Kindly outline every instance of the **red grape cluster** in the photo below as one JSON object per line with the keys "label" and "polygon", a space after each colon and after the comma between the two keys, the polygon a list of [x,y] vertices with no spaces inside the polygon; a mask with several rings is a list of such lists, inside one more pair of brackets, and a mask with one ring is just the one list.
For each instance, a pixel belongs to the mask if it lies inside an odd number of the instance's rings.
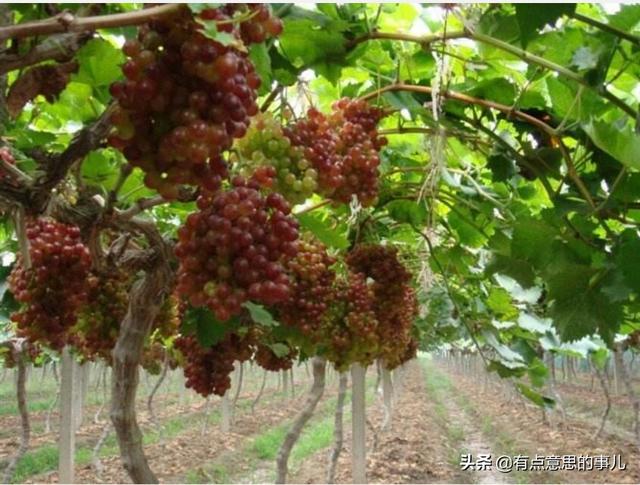
{"label": "red grape cluster", "polygon": [[317,171],[320,190],[324,195],[338,202],[349,203],[354,194],[363,206],[374,205],[377,199],[378,183],[379,150],[388,142],[385,138],[378,136],[376,126],[383,115],[382,110],[370,106],[363,101],[344,98],[334,103],[332,115],[326,116],[313,108],[308,111],[307,118],[299,121],[285,131],[295,146],[305,147],[304,155]]}
{"label": "red grape cluster", "polygon": [[418,312],[418,307],[415,292],[410,284],[411,276],[399,259],[395,248],[373,244],[362,244],[357,246],[346,256],[346,262],[350,268],[374,280],[372,287],[375,297],[374,311],[378,321],[377,332],[380,345],[378,357],[383,360],[387,368],[392,368],[402,363],[402,358],[412,340],[412,324]]}
{"label": "red grape cluster", "polygon": [[272,193],[265,197],[259,192],[257,183],[236,177],[232,188],[217,194],[202,194],[197,201],[199,211],[189,215],[185,224],[178,231],[179,241],[174,252],[180,262],[177,291],[182,296],[187,297],[193,307],[208,306],[218,319],[224,321],[240,313],[242,304],[248,300],[271,305],[284,301],[290,296],[290,282],[281,262],[286,257],[293,257],[297,254],[298,223],[290,214],[290,206],[280,194]]}
{"label": "red grape cluster", "polygon": [[230,156],[230,162],[236,164],[240,169],[240,174],[246,177],[253,176],[261,185],[281,194],[292,204],[302,203],[314,193],[318,187],[317,172],[304,156],[304,149],[299,146],[292,146],[288,137],[284,135],[282,126],[269,114],[258,114],[253,120],[246,136],[236,142],[236,152]]}
{"label": "red grape cluster", "polygon": [[261,367],[266,370],[275,372],[283,370],[287,370],[292,368],[294,359],[297,357],[297,352],[294,348],[290,348],[289,352],[285,355],[280,357],[276,355],[270,346],[263,344],[258,344],[254,357],[254,361]]}
{"label": "red grape cluster", "polygon": [[298,328],[306,336],[315,339],[320,328],[326,312],[333,301],[335,295],[334,290],[335,272],[331,267],[337,261],[328,254],[325,246],[317,241],[301,240],[298,245],[298,255],[286,261],[285,267],[292,281],[290,298],[278,306],[280,320],[283,324]]}
{"label": "red grape cluster", "polygon": [[176,339],[175,345],[182,355],[184,372],[186,379],[186,386],[193,389],[204,397],[214,394],[221,396],[225,394],[231,385],[230,375],[234,368],[234,361],[244,362],[252,358],[254,347],[253,335],[249,333],[243,336],[233,333],[229,333],[218,343],[208,348],[202,347],[194,336],[181,336]]}
{"label": "red grape cluster", "polygon": [[88,248],[81,242],[79,227],[64,224],[50,219],[37,219],[28,223],[26,233],[29,243],[29,253],[31,261],[31,268],[25,268],[23,258],[20,258],[9,277],[9,286],[16,299],[23,304],[23,308],[12,315],[12,320],[17,323],[20,335],[27,337],[30,341],[45,344],[56,350],[60,350],[66,343],[68,329],[75,325],[78,310],[86,301],[88,288],[87,281],[91,264],[91,260]]}
{"label": "red grape cluster", "polygon": [[218,30],[235,37],[238,42],[263,42],[266,37],[278,35],[282,28],[280,20],[272,17],[266,5],[237,5],[205,9],[194,17],[186,7],[171,18],[157,20],[139,28],[137,39],[128,40],[122,48],[129,59],[122,67],[126,80],[113,83],[110,91],[118,103],[111,119],[116,129],[109,139],[111,145],[122,151],[131,165],[139,167],[146,172],[145,184],[170,200],[177,197],[180,184],[197,185],[211,191],[216,190],[226,175],[226,167],[221,153],[231,146],[233,138],[241,138],[246,132],[250,118],[258,112],[256,101],[260,80],[247,54],[233,45],[225,45],[207,37],[200,22],[215,22]]}
{"label": "red grape cluster", "polygon": [[371,364],[377,355],[378,343],[377,329],[378,323],[374,310],[374,302],[375,296],[363,273],[349,272],[346,280],[342,280],[338,282],[336,294],[336,302],[331,308],[325,320],[324,328],[329,346],[327,356],[328,360],[332,362],[338,370],[345,370],[353,363],[358,362],[365,366]]}
{"label": "red grape cluster", "polygon": [[98,273],[95,270],[87,280],[88,294],[87,301],[78,314],[78,320],[73,337],[73,344],[86,359],[92,361],[103,358],[106,362],[111,362],[111,353],[117,340],[121,322],[127,312],[128,304],[128,294],[132,278],[124,270],[111,268],[107,271]]}
{"label": "red grape cluster", "polygon": [[[15,159],[9,148],[5,146],[0,147],[0,159],[4,161],[7,164],[11,165],[15,165],[16,163]],[[8,175],[4,170],[0,169],[0,180],[2,180]]]}

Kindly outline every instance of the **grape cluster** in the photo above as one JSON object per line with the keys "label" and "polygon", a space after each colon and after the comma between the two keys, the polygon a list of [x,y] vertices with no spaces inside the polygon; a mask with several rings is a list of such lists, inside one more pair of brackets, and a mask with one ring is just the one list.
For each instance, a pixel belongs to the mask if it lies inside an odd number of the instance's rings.
{"label": "grape cluster", "polygon": [[374,310],[374,302],[375,296],[363,273],[349,272],[346,279],[338,281],[336,287],[336,301],[329,311],[325,320],[323,328],[329,346],[327,354],[328,360],[334,363],[335,367],[341,371],[345,370],[353,363],[357,362],[366,366],[372,363],[376,356],[379,344],[377,332],[378,322]]}
{"label": "grape cluster", "polygon": [[230,375],[234,368],[234,361],[244,362],[252,357],[254,349],[253,335],[249,333],[243,336],[233,333],[229,333],[218,343],[208,348],[202,347],[194,336],[181,336],[176,339],[175,345],[182,355],[184,372],[186,379],[186,386],[193,389],[204,397],[214,394],[221,396],[225,394],[231,385]]}
{"label": "grape cluster", "polygon": [[240,313],[242,304],[248,300],[271,305],[284,301],[289,297],[290,282],[281,262],[286,257],[293,257],[297,254],[298,222],[290,216],[290,206],[280,194],[272,193],[265,197],[259,191],[256,183],[235,177],[231,188],[217,194],[202,194],[197,201],[199,211],[189,215],[185,224],[178,230],[179,242],[176,246],[175,253],[180,262],[177,290],[180,295],[186,297],[193,307],[208,306],[219,320],[224,321]]}
{"label": "grape cluster", "polygon": [[[228,172],[221,153],[231,147],[233,138],[241,138],[246,132],[250,118],[258,112],[256,101],[260,80],[247,54],[233,45],[224,45],[205,36],[201,22],[215,22],[219,30],[236,38],[237,42],[262,42],[269,36],[278,35],[283,27],[278,19],[271,17],[268,6],[238,4],[205,9],[195,16],[186,7],[171,18],[159,19],[139,28],[137,39],[127,40],[122,49],[129,59],[122,67],[126,80],[112,84],[110,91],[118,103],[111,119],[116,129],[109,139],[110,144],[123,152],[130,164],[145,171],[145,184],[170,200],[177,198],[180,184],[197,185],[211,191],[216,190]],[[232,17],[238,14],[243,21]]]}
{"label": "grape cluster", "polygon": [[338,202],[349,203],[354,194],[363,206],[374,205],[377,199],[378,183],[379,150],[387,143],[386,138],[378,136],[376,126],[383,115],[382,110],[370,106],[363,101],[344,98],[333,104],[333,111],[328,117],[312,107],[308,112],[306,119],[300,120],[285,130],[286,135],[290,138],[294,146],[305,147],[304,155],[317,171],[320,192],[329,198]]}
{"label": "grape cluster", "polygon": [[286,261],[285,268],[292,281],[290,298],[278,306],[279,318],[282,323],[299,329],[305,336],[316,339],[326,312],[333,301],[335,296],[334,289],[335,273],[331,266],[337,261],[328,254],[325,246],[319,242],[311,240],[300,240],[298,246],[298,255]]}
{"label": "grape cluster", "polygon": [[254,357],[254,361],[261,367],[266,370],[275,372],[283,370],[288,370],[292,368],[294,359],[297,357],[297,352],[294,348],[290,348],[289,352],[285,355],[280,357],[276,355],[270,346],[263,344],[258,344],[256,350]]}
{"label": "grape cluster", "polygon": [[[27,362],[31,364],[35,364],[37,360],[43,352],[40,346],[27,341],[24,341],[22,357]],[[11,369],[16,367],[17,363],[12,347],[12,342],[9,342],[4,348],[0,348],[0,356],[3,360],[2,366]]]}
{"label": "grape cluster", "polygon": [[231,155],[230,161],[240,168],[240,174],[246,177],[253,176],[261,185],[281,194],[292,204],[298,204],[303,202],[315,192],[318,186],[317,179],[317,172],[304,156],[304,149],[299,146],[292,146],[288,137],[284,135],[282,126],[269,114],[258,114],[253,120],[246,136],[236,142],[236,153]]}
{"label": "grape cluster", "polygon": [[101,272],[93,271],[87,280],[88,293],[87,302],[80,310],[78,314],[78,320],[73,337],[73,344],[84,358],[91,361],[103,359],[107,362],[111,362],[111,353],[117,340],[121,322],[126,314],[128,305],[128,294],[132,278],[124,270],[111,268],[107,271]]}
{"label": "grape cluster", "polygon": [[378,352],[386,367],[390,369],[402,363],[402,359],[412,340],[412,324],[418,312],[418,305],[414,289],[410,285],[411,275],[398,258],[397,250],[395,248],[373,244],[362,244],[355,247],[346,257],[346,263],[352,270],[360,273],[373,280],[371,288],[375,296],[374,312],[378,321],[377,333],[380,346]]}
{"label": "grape cluster", "polygon": [[[11,165],[15,165],[16,161],[13,155],[8,147],[4,146],[0,148],[0,159],[4,161],[7,164]],[[8,175],[4,170],[0,169],[0,180],[3,180]]]}
{"label": "grape cluster", "polygon": [[23,257],[19,259],[9,277],[9,286],[16,299],[23,304],[23,308],[11,316],[12,320],[17,323],[19,334],[28,338],[31,342],[44,344],[56,350],[62,349],[66,342],[68,329],[75,325],[78,311],[87,299],[87,280],[91,264],[91,260],[88,248],[81,242],[79,227],[64,224],[50,219],[43,218],[28,222],[26,232],[29,243],[29,253],[31,261],[31,268],[25,268]]}

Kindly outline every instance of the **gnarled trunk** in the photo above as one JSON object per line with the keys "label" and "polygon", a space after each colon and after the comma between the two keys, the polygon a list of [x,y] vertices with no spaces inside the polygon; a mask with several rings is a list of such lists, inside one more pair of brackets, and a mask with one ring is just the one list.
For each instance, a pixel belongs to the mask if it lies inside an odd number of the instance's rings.
{"label": "gnarled trunk", "polygon": [[12,477],[18,462],[22,457],[28,451],[31,431],[28,409],[26,401],[26,389],[27,371],[23,353],[25,341],[16,343],[12,342],[12,351],[17,368],[16,394],[21,420],[22,433],[20,445],[18,450],[7,466],[3,473],[2,483],[10,483]]}
{"label": "gnarled trunk", "polygon": [[142,280],[136,282],[131,292],[128,310],[123,320],[117,342],[113,352],[113,366],[111,412],[111,418],[116,434],[124,467],[134,483],[158,483],[157,478],[150,468],[144,453],[142,443],[142,434],[137,422],[135,407],[136,393],[139,381],[139,366],[145,340],[164,300],[171,277],[166,261],[158,255],[153,267],[147,271]]}
{"label": "gnarled trunk", "polygon": [[[313,359],[313,383],[306,401],[302,409],[296,417],[283,442],[279,450],[277,458],[277,472],[276,483],[281,484],[286,482],[288,470],[288,460],[292,449],[299,437],[303,428],[312,416],[315,409],[324,392],[325,384],[325,380],[326,360],[320,356]],[[283,377],[286,383],[286,373]]]}

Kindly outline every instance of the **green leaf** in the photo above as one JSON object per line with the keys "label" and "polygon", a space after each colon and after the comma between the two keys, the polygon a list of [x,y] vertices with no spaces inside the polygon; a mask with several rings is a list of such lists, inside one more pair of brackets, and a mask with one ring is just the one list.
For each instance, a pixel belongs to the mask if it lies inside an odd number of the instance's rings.
{"label": "green leaf", "polygon": [[572,59],[572,65],[577,67],[579,71],[580,70],[589,70],[595,68],[598,64],[599,58],[600,56],[589,47],[583,46],[576,50]]}
{"label": "green leaf", "polygon": [[544,364],[539,358],[535,358],[529,365],[527,373],[532,384],[536,387],[542,387],[544,384],[548,376],[548,369]]}
{"label": "green leaf", "polygon": [[551,321],[548,319],[541,319],[535,315],[530,314],[526,313],[521,313],[518,319],[518,325],[523,328],[534,333],[539,333],[543,334],[552,329]]}
{"label": "green leaf", "polygon": [[288,345],[281,343],[274,343],[269,345],[269,347],[276,356],[276,357],[281,358],[287,356],[291,350]]}
{"label": "green leaf", "polygon": [[243,42],[237,38],[232,34],[228,32],[220,31],[218,29],[216,20],[205,20],[199,17],[194,18],[199,24],[203,26],[202,32],[204,36],[217,42],[225,46],[229,46],[246,53],[247,49]]}
{"label": "green leaf", "polygon": [[237,319],[232,319],[227,322],[220,322],[209,309],[205,307],[189,307],[185,313],[183,321],[183,329],[186,334],[195,334],[201,346],[208,348],[216,344],[221,341],[227,332],[233,330],[237,325]]}
{"label": "green leaf", "polygon": [[586,265],[566,264],[556,268],[554,273],[547,278],[548,298],[551,302],[549,313],[563,341],[573,341],[597,333],[607,342],[611,342],[619,326],[622,315],[622,307],[612,302],[602,291],[598,283],[599,271]]}
{"label": "green leaf", "polygon": [[500,358],[500,363],[508,368],[513,369],[522,368],[526,366],[522,355],[503,344],[498,341],[494,334],[488,331],[484,331],[482,335],[489,346],[491,346],[496,352]]}
{"label": "green leaf", "polygon": [[539,393],[533,390],[532,388],[521,383],[517,383],[516,386],[521,394],[535,404],[541,407],[544,407],[550,409],[556,404],[554,400]]}
{"label": "green leaf", "polygon": [[74,77],[75,81],[90,85],[94,87],[108,86],[115,81],[122,77],[121,65],[124,61],[125,57],[121,50],[110,42],[104,39],[98,38],[90,41],[81,48],[76,55],[76,58],[79,63],[79,68],[77,73]]}
{"label": "green leaf", "polygon": [[268,50],[264,43],[250,45],[249,56],[262,82],[259,93],[262,94],[266,94],[270,90],[272,82],[271,61]]}
{"label": "green leaf", "polygon": [[502,153],[496,153],[491,155],[487,159],[487,165],[492,173],[492,181],[507,181],[517,173],[515,164],[513,159]]}
{"label": "green leaf", "polygon": [[278,322],[274,318],[271,313],[267,310],[262,305],[247,301],[242,306],[248,310],[250,314],[253,321],[267,327],[272,327],[278,325]]}
{"label": "green leaf", "polygon": [[519,3],[515,5],[516,13],[516,20],[520,30],[520,41],[524,47],[537,35],[537,31],[548,24],[554,24],[559,17],[566,14],[572,14],[575,10],[576,4],[560,4],[562,3],[546,4]]}
{"label": "green leaf", "polygon": [[414,201],[404,200],[394,200],[386,205],[389,216],[399,222],[409,224],[415,227],[422,228],[428,216],[427,208],[422,204],[418,204]]}
{"label": "green leaf", "polygon": [[535,274],[530,263],[526,261],[513,258],[499,254],[495,254],[486,268],[486,272],[489,274],[502,274],[510,277],[517,281],[523,288],[529,288],[533,286],[535,282]]}
{"label": "green leaf", "polygon": [[343,65],[345,53],[346,39],[343,34],[344,23],[335,21],[328,21],[323,27],[314,21],[305,19],[285,21],[284,29],[279,39],[280,46],[285,56],[295,65],[299,67],[303,66],[312,67],[317,63],[323,62],[330,62],[337,66]]}
{"label": "green leaf", "polygon": [[557,231],[552,227],[542,221],[534,219],[523,219],[515,223],[513,234],[511,249],[511,255],[517,259],[521,259],[530,263],[535,267],[539,269],[544,268],[551,258],[553,241],[557,235]]}
{"label": "green leaf", "polygon": [[640,238],[635,230],[626,230],[622,236],[622,241],[618,249],[616,257],[616,262],[624,278],[624,282],[638,295],[640,295]]}
{"label": "green leaf", "polygon": [[486,301],[487,306],[495,313],[500,316],[505,320],[508,320],[517,316],[518,312],[511,302],[511,298],[508,292],[501,288],[496,288],[492,288]]}
{"label": "green leaf", "polygon": [[594,363],[600,370],[604,370],[609,356],[609,350],[605,348],[601,348],[591,353],[591,357]]}
{"label": "green leaf", "polygon": [[221,3],[189,3],[188,6],[192,13],[197,14],[201,13],[203,10],[217,8],[225,4]]}
{"label": "green leaf", "polygon": [[627,167],[635,169],[640,169],[640,136],[627,124],[621,127],[615,124],[591,120],[591,122],[583,126],[583,127],[596,146],[603,150]]}
{"label": "green leaf", "polygon": [[306,213],[297,215],[298,220],[302,228],[307,230],[314,234],[321,242],[330,247],[343,250],[349,248],[349,242],[346,235],[346,230],[342,230],[342,228],[332,228],[327,220],[318,215],[310,213]]}

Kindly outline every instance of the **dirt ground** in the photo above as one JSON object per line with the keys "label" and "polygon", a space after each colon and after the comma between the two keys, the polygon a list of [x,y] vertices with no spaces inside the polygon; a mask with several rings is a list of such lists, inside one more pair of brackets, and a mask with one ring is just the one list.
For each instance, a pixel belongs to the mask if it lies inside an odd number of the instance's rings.
{"label": "dirt ground", "polygon": [[[381,395],[377,395],[367,404],[367,480],[375,483],[640,483],[640,453],[629,436],[617,434],[614,425],[597,439],[593,438],[595,422],[581,415],[570,414],[563,424],[555,413],[548,414],[545,422],[539,408],[527,403],[510,389],[510,385],[493,378],[485,380],[440,362],[422,359],[409,363],[401,376],[394,381],[395,395],[391,426],[383,431],[384,411]],[[185,407],[171,401],[157,400],[156,409],[161,422],[180,415],[193,424],[177,435],[146,446],[145,450],[151,466],[162,483],[180,483],[186,481],[190,473],[201,472],[200,476],[214,478],[207,474],[205,466],[222,459],[242,480],[267,481],[271,478],[274,464],[265,461],[263,474],[255,470],[248,472],[254,464],[246,453],[247,446],[256,435],[292,419],[306,397],[303,390],[309,383],[299,382],[295,398],[276,394],[271,386],[253,413],[246,404],[255,398],[255,390],[243,391],[233,428],[232,433],[222,433],[217,424],[209,424],[203,433],[204,400]],[[460,464],[461,454],[491,454],[494,459],[501,455],[516,456],[619,455],[627,470],[503,472],[493,469],[481,471],[463,471]],[[77,467],[76,474],[78,483],[130,483],[117,455],[102,458],[103,471],[98,475],[89,465]],[[308,456],[292,469],[289,481],[293,483],[324,483],[329,449],[325,448]],[[351,443],[350,422],[345,422],[344,450],[338,461],[336,483],[351,482]],[[559,386],[560,392],[571,399],[592,398],[594,408],[601,404],[598,397],[579,386]],[[87,422],[78,438],[79,442],[94,443],[102,426]],[[49,473],[30,477],[29,482],[57,483],[57,473]],[[9,451],[18,444],[15,438],[0,439],[0,451]],[[336,396],[337,378],[327,388],[321,404]],[[55,441],[55,434],[34,437],[33,445]],[[143,409],[139,418],[147,430],[150,426]],[[219,402],[217,398],[210,402],[210,409],[217,409]],[[624,406],[622,398],[618,397],[615,405]],[[87,412],[87,420],[91,421],[94,415]]]}

